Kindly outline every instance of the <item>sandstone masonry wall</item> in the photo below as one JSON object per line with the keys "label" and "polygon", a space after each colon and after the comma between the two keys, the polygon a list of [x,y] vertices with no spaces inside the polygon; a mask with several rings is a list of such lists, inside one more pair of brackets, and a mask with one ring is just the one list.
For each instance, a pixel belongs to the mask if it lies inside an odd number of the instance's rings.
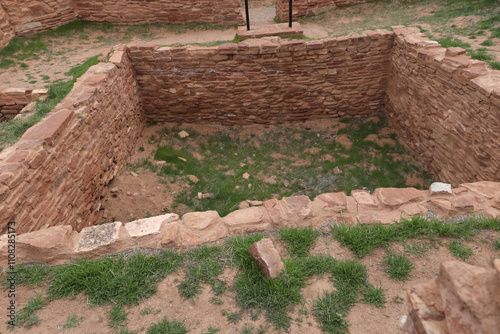
{"label": "sandstone masonry wall", "polygon": [[28,89],[20,89],[11,88],[7,89],[0,89],[0,122],[14,117],[21,112],[24,107],[38,98],[43,98],[47,93],[47,89],[34,89],[36,90]]}
{"label": "sandstone masonry wall", "polygon": [[60,26],[76,20],[76,14],[72,5],[72,0],[25,0],[21,1],[17,0],[3,0],[2,3],[13,31],[17,35],[28,35],[47,30],[55,29]]}
{"label": "sandstone masonry wall", "polygon": [[1,48],[8,44],[11,39],[15,36],[15,34],[10,23],[8,16],[4,9],[2,4],[0,2],[0,48]]}
{"label": "sandstone masonry wall", "polygon": [[394,36],[392,32],[385,30],[376,30],[344,37],[312,41],[294,40],[289,41],[274,37],[246,40],[237,44],[229,43],[214,47],[185,46],[181,47],[130,46],[129,51],[142,94],[147,117],[162,122],[202,122],[213,121],[225,124],[266,123],[282,123],[317,118],[364,115],[384,111],[385,89],[387,83],[388,63]]}
{"label": "sandstone masonry wall", "polygon": [[220,24],[228,25],[243,24],[243,19],[240,9],[239,0],[21,0],[3,0],[0,6],[0,48],[4,47],[15,36],[23,36],[53,29],[78,19],[90,21],[103,21],[116,23],[131,24],[162,22],[181,23],[194,22]]}
{"label": "sandstone masonry wall", "polygon": [[445,49],[419,32],[418,28],[396,28],[395,32],[397,36],[390,62],[390,72],[387,89],[386,115],[405,143],[422,161],[428,170],[440,181],[454,184],[484,180],[500,180],[500,71],[491,70],[484,62],[473,60],[465,54],[465,50],[458,48]]}
{"label": "sandstone masonry wall", "polygon": [[144,122],[140,97],[128,57],[118,47],[108,63],[100,63],[90,68],[86,74],[79,78],[70,94],[43,120],[28,130],[16,144],[0,152],[0,232],[5,232],[8,220],[16,220],[17,233],[23,233],[57,225],[68,225],[76,230],[97,223],[101,195],[106,190],[105,186],[124,165],[134,146],[137,138],[141,133]]}
{"label": "sandstone masonry wall", "polygon": [[243,24],[242,14],[240,12],[240,5],[238,0],[159,0],[153,1],[149,0],[73,0],[78,17],[90,21],[101,21],[132,24],[136,23],[159,22],[184,23],[191,22],[216,23],[230,25]]}
{"label": "sandstone masonry wall", "polygon": [[[311,16],[316,15],[326,10],[336,7],[340,7],[351,4],[358,3],[362,3],[367,1],[363,0],[294,0],[292,6],[292,20],[295,20],[301,17],[307,16]],[[280,20],[284,21],[288,21],[289,9],[289,0],[276,0],[275,4],[276,14]]]}

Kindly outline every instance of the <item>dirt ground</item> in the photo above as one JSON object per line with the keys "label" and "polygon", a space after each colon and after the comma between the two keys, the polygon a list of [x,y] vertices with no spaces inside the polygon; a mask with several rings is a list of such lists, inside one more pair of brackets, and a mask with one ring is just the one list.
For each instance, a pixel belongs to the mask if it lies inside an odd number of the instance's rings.
{"label": "dirt ground", "polygon": [[[128,329],[137,333],[146,333],[151,324],[160,321],[167,315],[169,320],[183,321],[192,334],[207,333],[209,326],[220,328],[219,333],[240,333],[245,326],[252,326],[255,333],[260,325],[267,326],[267,334],[279,333],[266,323],[262,314],[257,321],[252,321],[248,312],[244,313],[241,321],[236,324],[229,324],[224,312],[239,312],[234,299],[234,293],[230,290],[222,296],[223,304],[215,305],[210,302],[212,295],[209,286],[205,286],[202,293],[193,302],[180,297],[177,287],[183,277],[183,272],[169,276],[159,283],[158,292],[138,305],[124,308],[129,312],[127,325]],[[456,260],[442,243],[430,246],[426,254],[420,257],[407,255],[415,266],[410,281],[397,282],[390,279],[382,264],[384,249],[376,249],[360,261],[367,267],[370,284],[383,287],[386,298],[385,308],[376,308],[368,304],[356,303],[347,317],[350,334],[400,334],[399,319],[407,313],[405,302],[407,290],[416,284],[423,283],[436,277],[439,271],[439,265],[442,261]],[[29,329],[17,328],[10,333],[26,333],[49,334],[61,333],[84,334],[117,333],[108,324],[108,313],[112,306],[94,306],[89,304],[84,295],[80,294],[74,298],[56,300],[36,313],[41,320],[40,324]],[[333,287],[327,276],[321,279],[313,277],[303,291],[305,299],[303,304],[296,306],[291,314],[293,319],[290,333],[321,333],[317,323],[311,313],[314,300],[323,295],[324,291],[332,291]],[[474,249],[474,254],[466,262],[473,265],[491,268],[491,259],[499,256],[499,252],[494,250],[491,244],[500,235],[496,232],[485,232],[464,244]],[[352,252],[327,235],[320,237],[311,251],[312,254],[328,254],[339,260],[355,259]],[[17,302],[23,305],[32,297],[45,291],[46,287],[31,289],[19,286],[16,296]],[[68,329],[63,327],[70,315],[75,315],[82,318],[81,322],[77,327]],[[222,277],[231,283],[237,271],[233,270],[227,270]],[[273,240],[281,254],[285,253],[284,245],[279,241]],[[394,244],[390,247],[395,251],[403,252],[404,248],[401,244]],[[8,301],[6,294],[0,294],[0,304],[5,306]],[[140,311],[148,307],[155,311],[151,314],[141,315]],[[308,311],[308,315],[302,315],[297,312],[305,306]],[[3,320],[0,329],[0,333],[8,333]]]}

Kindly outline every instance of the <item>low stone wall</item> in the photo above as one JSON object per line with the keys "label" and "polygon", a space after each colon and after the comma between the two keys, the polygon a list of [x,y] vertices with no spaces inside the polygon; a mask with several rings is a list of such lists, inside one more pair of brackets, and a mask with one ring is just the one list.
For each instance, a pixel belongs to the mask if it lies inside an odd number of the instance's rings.
{"label": "low stone wall", "polygon": [[[312,226],[318,228],[325,225],[338,223],[350,225],[358,223],[375,223],[390,224],[399,220],[417,215],[430,215],[434,217],[446,218],[454,215],[471,213],[500,218],[500,183],[490,182],[461,184],[458,188],[438,191],[433,187],[429,190],[419,190],[412,188],[378,188],[371,194],[364,190],[354,190],[351,197],[342,192],[321,194],[312,201],[306,196],[298,196],[267,200],[261,205],[235,211],[222,218],[214,211],[186,213],[181,220],[177,214],[170,214],[137,220],[123,225],[120,221],[91,227],[86,227],[79,233],[73,230],[71,226],[57,226],[16,236],[16,262],[35,261],[53,264],[60,263],[73,258],[84,257],[90,258],[138,247],[151,248],[180,247],[184,248],[223,239],[230,236],[254,232],[262,232],[272,228]],[[0,252],[7,254],[8,236],[5,234],[0,237]],[[2,257],[0,261],[7,261],[7,257]]]}
{"label": "low stone wall", "polygon": [[[340,7],[356,3],[363,3],[367,1],[363,0],[293,0],[292,7],[292,21],[297,19],[301,17],[310,16],[316,15],[322,12],[336,7]],[[276,14],[280,20],[284,21],[288,21],[289,17],[289,0],[276,0],[275,3]]]}
{"label": "low stone wall", "polygon": [[47,89],[21,89],[11,88],[9,89],[0,89],[0,121],[10,119],[14,117],[21,112],[21,111],[25,106],[39,98],[44,98],[47,94]]}
{"label": "low stone wall", "polygon": [[21,1],[17,0],[3,0],[2,4],[13,31],[18,36],[28,35],[43,31],[54,29],[60,26],[76,20],[76,14],[72,5],[73,0],[25,0]]}
{"label": "low stone wall", "polygon": [[157,22],[164,23],[207,23],[229,25],[243,24],[243,18],[240,9],[239,0],[175,0],[171,1],[159,0],[21,0],[3,0],[0,6],[0,48],[5,47],[14,36],[23,36],[53,29],[76,20],[99,21],[128,24],[151,23]]}
{"label": "low stone wall", "polygon": [[407,306],[409,314],[402,319],[403,334],[451,333],[456,334],[474,333],[479,334],[488,334],[497,332],[500,327],[500,259],[494,259],[493,264],[494,269],[475,266],[459,261],[448,261],[441,263],[438,278],[413,287],[407,292]]}
{"label": "low stone wall", "polygon": [[228,43],[213,47],[184,46],[180,47],[130,46],[128,51],[133,62],[137,80],[142,93],[147,118],[163,122],[218,122],[226,125],[253,123],[284,123],[316,118],[365,115],[384,111],[385,89],[387,82],[389,56],[393,43],[394,34],[386,30],[378,30],[342,37],[311,41],[297,40],[282,40],[276,36],[259,39],[250,39],[236,44]]}
{"label": "low stone wall", "polygon": [[147,0],[74,0],[73,1],[77,15],[82,19],[90,21],[101,21],[132,24],[158,22],[183,23],[193,22],[210,23],[215,23],[229,25],[243,24],[243,19],[240,10],[239,0],[175,0],[171,1],[159,0],[153,1]]}
{"label": "low stone wall", "polygon": [[68,225],[76,230],[97,223],[101,195],[106,191],[106,185],[125,164],[143,127],[144,121],[139,93],[127,55],[118,47],[108,63],[100,63],[90,68],[83,76],[79,78],[70,94],[43,120],[28,130],[16,144],[0,152],[0,233],[6,233],[8,221],[17,221],[16,233],[24,233],[57,225]]}
{"label": "low stone wall", "polygon": [[404,143],[412,150],[417,158],[421,159],[425,167],[440,181],[454,184],[484,180],[500,180],[500,71],[491,70],[484,62],[474,60],[465,55],[465,50],[458,48],[445,49],[436,42],[429,39],[416,28],[396,28],[394,32],[397,36],[389,64],[390,69],[387,90],[386,115]]}

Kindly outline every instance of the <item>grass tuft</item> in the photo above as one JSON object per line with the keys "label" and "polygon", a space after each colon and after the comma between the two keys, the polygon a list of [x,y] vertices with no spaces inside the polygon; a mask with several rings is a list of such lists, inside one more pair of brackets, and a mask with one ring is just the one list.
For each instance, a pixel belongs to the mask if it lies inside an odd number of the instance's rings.
{"label": "grass tuft", "polygon": [[313,230],[312,226],[300,229],[298,228],[284,228],[280,230],[279,234],[279,238],[285,241],[290,254],[299,257],[304,257],[308,255],[311,247],[313,246],[316,240],[317,236],[317,232]]}
{"label": "grass tuft", "polygon": [[389,273],[390,278],[394,280],[399,281],[409,280],[411,277],[410,273],[415,268],[412,262],[402,254],[399,255],[392,251],[393,250],[388,249],[382,263],[386,266],[385,272]]}
{"label": "grass tuft", "polygon": [[463,241],[454,240],[447,243],[446,242],[446,246],[451,253],[451,254],[460,259],[465,261],[468,258],[472,255],[473,255],[473,251],[471,248],[464,246]]}
{"label": "grass tuft", "polygon": [[372,285],[368,285],[361,293],[363,297],[361,300],[362,302],[367,303],[379,308],[385,307],[386,300],[385,295],[381,286],[380,287],[376,287]]}
{"label": "grass tuft", "polygon": [[185,334],[190,331],[185,327],[185,326],[183,322],[175,321],[170,322],[167,317],[166,315],[163,320],[159,322],[154,324],[148,329],[147,334]]}

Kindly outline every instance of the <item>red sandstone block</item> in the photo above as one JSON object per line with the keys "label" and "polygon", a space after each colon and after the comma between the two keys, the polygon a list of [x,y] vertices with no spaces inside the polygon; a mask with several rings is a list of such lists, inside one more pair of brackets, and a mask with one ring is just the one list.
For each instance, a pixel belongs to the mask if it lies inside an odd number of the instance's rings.
{"label": "red sandstone block", "polygon": [[39,123],[27,130],[25,134],[22,136],[21,140],[41,140],[45,141],[48,145],[54,145],[54,143],[57,138],[68,125],[70,121],[74,115],[74,111],[67,109],[52,111],[47,118],[46,118]]}

